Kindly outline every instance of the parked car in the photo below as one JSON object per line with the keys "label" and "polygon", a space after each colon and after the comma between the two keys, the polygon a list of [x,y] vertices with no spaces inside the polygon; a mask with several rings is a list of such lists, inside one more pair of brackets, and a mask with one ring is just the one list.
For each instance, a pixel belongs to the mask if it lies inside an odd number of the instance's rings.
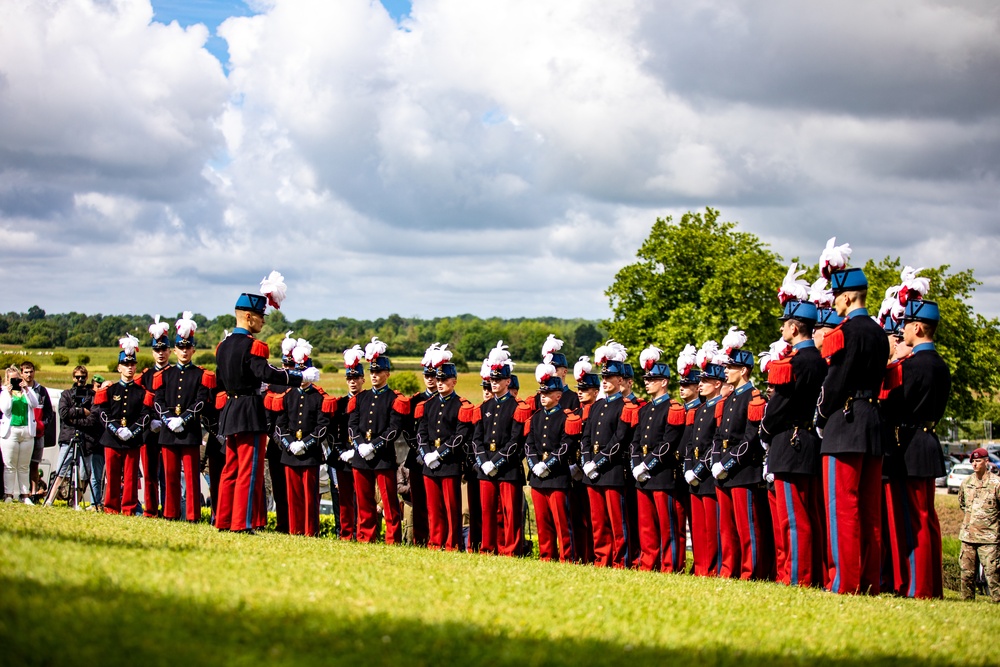
{"label": "parked car", "polygon": [[951,494],[957,494],[962,483],[969,475],[973,474],[973,469],[971,463],[960,463],[953,466],[947,477],[947,491]]}
{"label": "parked car", "polygon": [[942,476],[935,479],[935,486],[943,488],[947,487],[947,483],[948,475],[954,466],[961,462],[957,457],[947,455],[944,457],[945,475]]}

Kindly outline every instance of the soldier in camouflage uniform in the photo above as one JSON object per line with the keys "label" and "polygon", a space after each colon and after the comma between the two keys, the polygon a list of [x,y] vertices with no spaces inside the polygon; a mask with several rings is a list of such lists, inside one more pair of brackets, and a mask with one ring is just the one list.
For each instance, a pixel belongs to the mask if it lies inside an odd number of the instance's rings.
{"label": "soldier in camouflage uniform", "polygon": [[974,471],[961,485],[959,493],[959,505],[965,516],[959,537],[962,543],[959,559],[961,576],[961,586],[963,599],[971,600],[975,598],[976,555],[984,567],[992,603],[1000,603],[1000,575],[998,568],[1000,553],[1000,477],[988,470],[988,455],[986,449],[978,448],[972,452],[970,458]]}

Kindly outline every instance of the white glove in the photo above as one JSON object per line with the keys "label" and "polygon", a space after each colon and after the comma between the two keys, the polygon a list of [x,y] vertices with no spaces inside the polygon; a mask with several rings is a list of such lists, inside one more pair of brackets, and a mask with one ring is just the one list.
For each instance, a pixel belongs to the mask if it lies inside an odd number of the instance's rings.
{"label": "white glove", "polygon": [[532,472],[539,478],[545,478],[550,472],[548,467],[544,462],[540,462],[535,464],[532,468]]}
{"label": "white glove", "polygon": [[184,429],[184,423],[182,418],[176,416],[167,420],[167,426],[172,432],[178,433]]}
{"label": "white glove", "polygon": [[767,462],[765,462],[763,466],[763,477],[766,482],[770,484],[774,482],[774,474],[769,472],[768,469]]}
{"label": "white glove", "polygon": [[495,464],[490,461],[486,461],[481,467],[482,472],[488,476],[495,476],[497,473]]}
{"label": "white glove", "polygon": [[576,464],[570,464],[569,469],[571,475],[574,480],[579,481],[583,480],[583,473],[580,467]]}
{"label": "white glove", "polygon": [[823,437],[823,428],[821,428],[817,426],[815,429],[818,436],[821,440]]}
{"label": "white glove", "polygon": [[431,469],[435,469],[440,466],[440,455],[437,451],[433,451],[428,454],[424,457],[424,461],[425,465]]}
{"label": "white glove", "polygon": [[375,451],[373,446],[369,443],[362,443],[358,448],[358,453],[366,460],[370,460],[374,457]]}
{"label": "white glove", "polygon": [[595,480],[599,475],[597,468],[597,464],[592,461],[588,461],[584,466],[583,471],[591,480]]}
{"label": "white glove", "polygon": [[317,383],[320,379],[320,372],[318,368],[310,367],[303,370],[302,373],[303,381],[313,383]]}
{"label": "white glove", "polygon": [[150,423],[150,429],[153,433],[157,433],[162,429],[163,424],[160,420],[154,419]]}
{"label": "white glove", "polygon": [[761,445],[764,451],[767,452],[769,451],[770,444],[766,442],[762,441],[761,440]]}
{"label": "white glove", "polygon": [[687,483],[692,486],[696,486],[700,483],[698,479],[693,470],[689,470],[685,472],[684,477]]}
{"label": "white glove", "polygon": [[354,449],[350,449],[343,452],[339,455],[340,460],[345,463],[349,463],[353,457],[355,453]]}
{"label": "white glove", "polygon": [[131,430],[125,427],[119,427],[116,431],[118,438],[123,441],[127,441],[133,437],[133,434]]}
{"label": "white glove", "polygon": [[304,442],[300,440],[292,441],[289,446],[289,450],[293,455],[298,456],[302,455],[305,451],[306,447]]}
{"label": "white glove", "polygon": [[728,476],[728,472],[724,468],[722,462],[718,462],[713,465],[711,470],[713,477],[719,480],[724,480]]}
{"label": "white glove", "polygon": [[636,480],[640,482],[644,482],[650,478],[650,474],[647,467],[643,461],[638,465],[632,468],[632,472],[633,476]]}

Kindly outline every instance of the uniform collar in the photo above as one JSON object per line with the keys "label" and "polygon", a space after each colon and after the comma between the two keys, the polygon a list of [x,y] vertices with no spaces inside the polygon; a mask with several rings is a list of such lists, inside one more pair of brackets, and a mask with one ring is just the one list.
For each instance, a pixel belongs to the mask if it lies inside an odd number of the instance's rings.
{"label": "uniform collar", "polygon": [[629,400],[634,402],[636,399],[636,395],[633,393],[635,392],[630,392],[630,393],[626,398]]}
{"label": "uniform collar", "polygon": [[234,335],[250,335],[250,334],[249,330],[239,327],[237,327],[233,329],[231,333]]}
{"label": "uniform collar", "polygon": [[385,385],[379,389],[372,388],[372,390],[371,390],[374,395],[378,396],[385,393],[389,388],[387,384]]}
{"label": "uniform collar", "polygon": [[658,398],[652,400],[651,403],[655,406],[659,405],[670,400],[670,397],[668,393],[666,393]]}
{"label": "uniform collar", "polygon": [[853,319],[860,316],[870,317],[866,307],[859,307],[848,313],[846,319]]}
{"label": "uniform collar", "polygon": [[932,342],[927,342],[916,345],[912,349],[911,354],[915,354],[922,351],[936,351],[936,345]]}
{"label": "uniform collar", "polygon": [[711,399],[705,403],[706,406],[711,407],[723,400],[723,396],[720,394],[721,395],[714,397],[716,398]]}
{"label": "uniform collar", "polygon": [[429,390],[425,389],[423,393],[425,394],[427,398],[430,398],[438,394],[436,393],[438,392],[433,392]]}
{"label": "uniform collar", "polygon": [[732,396],[738,396],[754,388],[753,382],[747,382],[747,383],[738,388],[734,389]]}
{"label": "uniform collar", "polygon": [[690,410],[696,408],[701,404],[702,400],[700,396],[684,404],[685,410]]}
{"label": "uniform collar", "polygon": [[118,383],[126,387],[130,385],[135,384],[134,380],[130,382],[126,383],[126,382],[120,379],[119,379]]}
{"label": "uniform collar", "polygon": [[193,367],[193,362],[189,362],[186,364],[182,364],[179,362],[176,363],[177,368],[184,369],[189,369]]}
{"label": "uniform collar", "polygon": [[451,399],[455,394],[453,392],[445,396],[439,393],[437,395],[438,398],[441,403],[444,403]]}
{"label": "uniform collar", "polygon": [[798,350],[813,347],[811,348],[815,348],[816,346],[813,340],[809,339],[793,345],[793,349]]}
{"label": "uniform collar", "polygon": [[622,398],[622,392],[616,392],[615,394],[605,397],[606,403],[611,403],[617,400]]}
{"label": "uniform collar", "polygon": [[561,408],[558,404],[548,409],[543,409],[543,410],[546,415],[550,415],[555,413],[556,412]]}
{"label": "uniform collar", "polygon": [[502,396],[494,396],[494,400],[499,404],[506,402],[507,400],[511,398],[512,394],[508,391]]}

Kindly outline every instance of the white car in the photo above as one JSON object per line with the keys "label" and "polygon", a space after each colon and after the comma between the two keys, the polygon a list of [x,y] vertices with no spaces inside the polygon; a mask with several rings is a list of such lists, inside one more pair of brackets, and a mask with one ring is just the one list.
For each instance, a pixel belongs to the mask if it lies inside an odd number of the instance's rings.
{"label": "white car", "polygon": [[957,494],[962,483],[969,475],[973,474],[973,466],[969,463],[960,463],[953,466],[947,478],[947,489],[949,494]]}

